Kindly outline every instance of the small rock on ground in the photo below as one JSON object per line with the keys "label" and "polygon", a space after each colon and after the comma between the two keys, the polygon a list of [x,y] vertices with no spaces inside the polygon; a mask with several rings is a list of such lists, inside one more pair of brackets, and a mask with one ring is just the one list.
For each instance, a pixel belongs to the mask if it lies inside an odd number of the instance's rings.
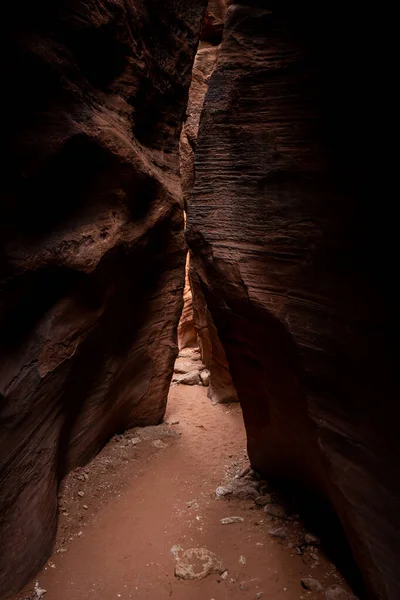
{"label": "small rock on ground", "polygon": [[138,437],[132,437],[134,438],[130,438],[129,442],[133,445],[136,445],[142,442],[142,439]]}
{"label": "small rock on ground", "polygon": [[225,524],[240,523],[244,522],[244,519],[241,517],[236,516],[232,516],[230,517],[226,517],[221,519],[221,524]]}
{"label": "small rock on ground", "polygon": [[[191,548],[183,552],[181,556],[176,559],[175,576],[178,578],[186,580],[203,579],[213,573],[222,574],[225,570],[221,559],[212,552],[205,548],[199,547],[201,548]],[[199,562],[201,565],[201,569],[199,572]]]}
{"label": "small rock on ground", "polygon": [[188,360],[186,360],[178,359],[175,364],[174,367],[174,372],[180,374],[186,374],[193,371],[200,370],[200,366],[198,362],[194,363]]}
{"label": "small rock on ground", "polygon": [[200,357],[200,352],[199,348],[183,348],[179,353],[178,357],[181,358],[190,358],[195,359],[195,357]]}
{"label": "small rock on ground", "polygon": [[209,386],[210,380],[210,372],[208,369],[204,369],[204,370],[200,372],[200,378],[203,385],[204,386]]}
{"label": "small rock on ground", "polygon": [[287,538],[287,532],[285,528],[281,527],[282,528],[277,528],[269,530],[269,535],[271,535],[273,537],[278,538],[284,540]]}
{"label": "small rock on ground", "polygon": [[241,565],[245,566],[247,564],[247,560],[245,556],[241,555],[239,558],[239,561],[238,561]]}
{"label": "small rock on ground", "polygon": [[188,385],[197,385],[201,383],[199,371],[195,370],[185,374],[179,375],[174,376],[173,381],[174,382],[181,384]]}
{"label": "small rock on ground", "polygon": [[34,594],[35,592],[34,600],[41,600],[43,597],[47,592],[48,591],[40,587],[38,581],[36,581],[34,588]]}
{"label": "small rock on ground", "polygon": [[285,519],[287,516],[285,509],[282,506],[278,505],[271,504],[267,504],[265,507],[265,512],[271,516],[276,518]]}
{"label": "small rock on ground", "polygon": [[321,592],[323,591],[323,587],[321,583],[316,579],[312,578],[303,578],[301,581],[302,586],[307,590],[317,592]]}
{"label": "small rock on ground", "polygon": [[241,478],[245,477],[246,475],[250,473],[251,468],[250,466],[246,466],[239,474],[238,477]]}
{"label": "small rock on ground", "polygon": [[215,494],[217,498],[219,498],[230,495],[232,494],[233,488],[230,486],[218,486],[215,491]]}

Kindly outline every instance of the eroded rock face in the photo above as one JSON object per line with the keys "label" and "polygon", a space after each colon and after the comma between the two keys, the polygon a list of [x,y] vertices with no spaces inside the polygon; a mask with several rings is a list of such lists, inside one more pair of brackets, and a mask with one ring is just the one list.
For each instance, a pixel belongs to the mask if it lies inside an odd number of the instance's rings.
{"label": "eroded rock face", "polygon": [[211,75],[214,69],[219,50],[219,46],[215,46],[201,42],[194,62],[192,78],[187,109],[187,117],[183,127],[180,142],[180,165],[182,181],[182,192],[186,210],[189,205],[194,183],[194,155],[196,147],[200,118]]}
{"label": "eroded rock face", "polygon": [[193,298],[192,302],[194,323],[197,333],[202,359],[210,372],[209,385],[207,395],[214,403],[229,403],[238,401],[237,394],[233,384],[229,367],[224,348],[219,338],[218,332],[206,303],[200,280],[195,268],[192,268],[190,272],[191,287],[193,292]]}
{"label": "eroded rock face", "polygon": [[201,35],[201,39],[217,45],[221,41],[222,37],[228,2],[227,0],[209,0],[204,21]]}
{"label": "eroded rock face", "polygon": [[[272,11],[264,8],[268,3],[248,1],[230,6],[216,69],[211,78],[197,142],[194,190],[189,208],[187,237],[204,296],[227,356],[235,387],[242,405],[248,436],[248,449],[253,467],[261,472],[299,480],[330,498],[336,509],[373,598],[396,600],[400,595],[398,568],[400,529],[398,466],[399,445],[397,429],[399,388],[395,365],[398,319],[390,283],[393,276],[396,234],[385,209],[377,206],[387,174],[382,153],[386,108],[385,81],[375,69],[372,87],[370,64],[386,65],[382,48],[372,43],[367,32],[378,31],[373,15],[350,10],[325,12],[313,3],[275,3]],[[367,113],[375,124],[364,122]]]}
{"label": "eroded rock face", "polygon": [[183,298],[183,307],[181,316],[178,327],[178,345],[180,351],[185,348],[197,346],[197,335],[194,322],[192,300],[192,293],[189,278],[190,257],[188,252],[187,256],[185,272],[185,284]]}
{"label": "eroded rock face", "polygon": [[[183,127],[180,143],[180,165],[182,181],[182,191],[186,210],[190,204],[194,181],[194,166],[196,146],[200,120],[208,87],[218,56],[227,6],[224,0],[210,0],[208,6],[201,36],[201,40],[194,64],[187,111],[187,119]],[[189,269],[190,295],[185,287],[185,300],[181,324],[193,322],[202,354],[202,359],[210,371],[210,377],[208,395],[213,402],[237,402],[237,395],[233,385],[226,356],[205,301],[200,282],[195,269]],[[178,337],[183,339],[184,335]]]}
{"label": "eroded rock face", "polygon": [[178,158],[179,135],[185,110],[193,60],[206,4],[203,0],[127,2],[120,0],[100,0],[28,3],[8,4],[2,19],[3,39],[7,40],[7,52],[2,55],[3,81],[7,88],[2,136],[4,146],[0,220],[0,424],[1,448],[0,471],[0,598],[16,589],[38,570],[52,547],[56,526],[58,483],[68,470],[89,460],[113,433],[134,425],[158,423],[162,419],[177,350],[176,330],[182,303],[185,255]]}

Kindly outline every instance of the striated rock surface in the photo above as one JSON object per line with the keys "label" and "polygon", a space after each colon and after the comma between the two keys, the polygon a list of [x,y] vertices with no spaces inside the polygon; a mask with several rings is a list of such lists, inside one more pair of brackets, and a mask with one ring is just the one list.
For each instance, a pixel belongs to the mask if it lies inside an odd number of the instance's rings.
{"label": "striated rock surface", "polygon": [[186,120],[183,127],[180,142],[180,166],[182,181],[182,192],[186,211],[190,202],[194,181],[194,155],[196,147],[199,124],[205,96],[207,92],[209,81],[215,65],[219,49],[219,46],[214,46],[200,41],[200,45],[194,63],[192,77],[186,114]]}
{"label": "striated rock surface", "polygon": [[[194,182],[194,166],[196,146],[200,120],[209,83],[218,56],[226,12],[226,2],[222,0],[210,0],[208,6],[201,36],[201,40],[194,64],[187,111],[187,118],[183,127],[180,142],[180,166],[182,181],[182,190],[185,206],[187,211],[191,200]],[[183,329],[179,339],[185,339],[184,330],[184,324],[193,322],[202,354],[202,359],[210,371],[208,395],[213,402],[228,402],[237,401],[237,395],[233,385],[224,349],[219,340],[218,335],[205,301],[200,282],[194,269],[189,269],[190,295],[186,283],[184,307],[179,332]],[[184,347],[180,341],[180,348]]]}
{"label": "striated rock surface", "polygon": [[7,4],[0,27],[8,49],[2,56],[3,82],[8,90],[3,99],[2,162],[3,169],[0,214],[0,536],[2,546],[0,560],[0,598],[18,588],[40,568],[52,547],[56,526],[58,484],[68,470],[89,460],[113,433],[135,425],[156,424],[162,419],[177,350],[176,331],[182,303],[185,255],[179,176],[178,145],[196,48],[206,4],[203,0],[142,1],[100,0]]}
{"label": "striated rock surface", "polygon": [[[397,235],[386,208],[376,200],[383,197],[387,174],[384,135],[389,107],[384,75],[386,44],[372,43],[368,32],[378,31],[377,15],[352,9],[325,12],[314,3],[271,3],[273,11],[262,8],[267,2],[244,2],[230,6],[216,69],[211,77],[197,143],[194,193],[189,207],[187,238],[205,300],[225,350],[233,379],[243,409],[252,466],[263,473],[295,479],[325,495],[334,505],[367,583],[372,599],[395,600],[400,597],[400,580],[398,572],[400,529],[398,461],[399,386],[396,371],[398,316],[392,289]],[[371,64],[379,65],[371,83]]]}

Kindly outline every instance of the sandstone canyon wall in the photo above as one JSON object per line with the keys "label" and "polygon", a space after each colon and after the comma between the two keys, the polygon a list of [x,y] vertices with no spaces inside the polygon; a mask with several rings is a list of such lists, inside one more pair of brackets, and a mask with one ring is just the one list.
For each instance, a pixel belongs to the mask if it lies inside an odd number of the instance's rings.
{"label": "sandstone canyon wall", "polygon": [[338,514],[373,599],[396,600],[400,597],[400,532],[398,404],[399,392],[397,365],[398,314],[392,282],[397,256],[395,228],[386,199],[387,157],[383,136],[388,124],[389,98],[385,68],[389,55],[383,37],[372,40],[371,31],[379,32],[379,15],[336,4],[329,12],[324,3],[242,1],[229,7],[222,44],[206,97],[197,142],[194,189],[189,206],[187,238],[192,256],[192,264],[227,356],[233,379],[243,410],[248,436],[248,450],[253,467],[269,475],[280,475],[300,482],[329,498]]}
{"label": "sandstone canyon wall", "polygon": [[56,526],[58,484],[68,470],[89,460],[112,434],[134,425],[159,423],[163,416],[177,348],[176,329],[182,305],[185,254],[178,154],[179,137],[187,101],[192,66],[206,5],[206,0],[80,0],[7,3],[0,28],[8,50],[2,53],[3,84],[6,88],[2,138],[2,186],[0,212],[0,423],[1,431],[0,486],[0,598],[18,588],[39,569],[52,547]]}
{"label": "sandstone canyon wall", "polygon": [[194,321],[192,295],[191,287],[189,277],[190,259],[189,252],[186,259],[185,276],[185,283],[183,297],[183,307],[182,312],[178,326],[178,346],[179,350],[189,347],[193,347],[197,346],[197,334]]}
{"label": "sandstone canyon wall", "polygon": [[[209,0],[201,35],[201,39],[194,64],[187,110],[187,117],[182,131],[180,143],[180,163],[183,199],[187,211],[190,204],[194,181],[194,163],[200,119],[210,79],[214,69],[219,51],[227,8],[226,0]],[[225,353],[206,303],[197,274],[195,269],[189,269],[190,291],[186,287],[183,313],[179,328],[179,339],[183,341],[187,337],[186,332],[193,321],[201,351],[203,362],[210,371],[210,382],[208,390],[208,397],[214,402],[228,402],[237,401],[237,395],[233,385]]]}

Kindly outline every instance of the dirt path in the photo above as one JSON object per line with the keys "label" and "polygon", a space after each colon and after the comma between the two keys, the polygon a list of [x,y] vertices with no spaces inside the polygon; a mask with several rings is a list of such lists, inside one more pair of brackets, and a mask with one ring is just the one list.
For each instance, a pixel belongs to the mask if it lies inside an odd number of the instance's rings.
{"label": "dirt path", "polygon": [[[230,480],[247,465],[245,433],[239,405],[211,405],[203,386],[175,386],[171,389],[166,421],[169,425],[129,432],[123,436],[116,436],[92,463],[68,476],[61,495],[59,533],[55,552],[38,578],[39,587],[47,590],[43,600],[107,600],[134,598],[141,600],[190,600],[261,599],[276,600],[324,599],[324,594],[303,590],[300,580],[305,577],[317,578],[326,587],[332,584],[345,586],[332,564],[327,561],[319,548],[304,545],[304,531],[296,519],[287,521],[271,517],[249,497],[243,498],[232,495],[215,498],[215,489]],[[170,548],[177,545],[184,549],[203,547],[214,553],[223,563],[220,572],[198,580],[181,580],[174,575],[175,560]],[[283,527],[288,535],[284,540],[270,536],[270,530]],[[219,520],[232,516],[241,517],[244,521],[223,525]],[[41,596],[30,593],[32,583],[20,598],[35,598]],[[254,486],[260,484],[248,478],[240,481]]]}

